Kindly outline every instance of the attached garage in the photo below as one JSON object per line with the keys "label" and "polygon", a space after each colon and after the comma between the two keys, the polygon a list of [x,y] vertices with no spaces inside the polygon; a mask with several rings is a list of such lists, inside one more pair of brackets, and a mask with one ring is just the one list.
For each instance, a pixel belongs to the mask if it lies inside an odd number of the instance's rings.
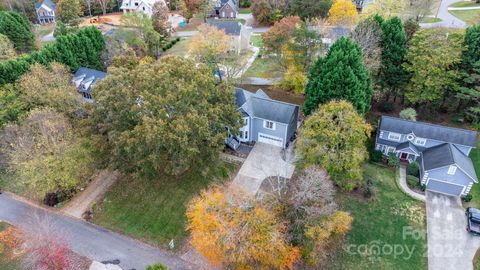
{"label": "attached garage", "polygon": [[431,191],[440,193],[448,195],[459,196],[461,195],[466,187],[462,185],[454,184],[442,181],[430,179],[429,180],[427,184],[426,189]]}
{"label": "attached garage", "polygon": [[264,143],[281,147],[283,147],[283,139],[278,137],[273,136],[262,133],[258,133],[258,142],[260,142]]}

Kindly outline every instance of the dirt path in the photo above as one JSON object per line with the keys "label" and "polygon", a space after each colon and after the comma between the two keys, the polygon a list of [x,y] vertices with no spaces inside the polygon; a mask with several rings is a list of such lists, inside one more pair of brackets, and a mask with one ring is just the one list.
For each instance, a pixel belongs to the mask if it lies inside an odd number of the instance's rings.
{"label": "dirt path", "polygon": [[83,213],[91,208],[92,203],[98,201],[105,193],[108,189],[118,178],[120,174],[116,171],[102,170],[95,177],[94,181],[92,181],[86,189],[80,193],[68,203],[63,207],[62,212],[71,216],[78,218],[82,218]]}

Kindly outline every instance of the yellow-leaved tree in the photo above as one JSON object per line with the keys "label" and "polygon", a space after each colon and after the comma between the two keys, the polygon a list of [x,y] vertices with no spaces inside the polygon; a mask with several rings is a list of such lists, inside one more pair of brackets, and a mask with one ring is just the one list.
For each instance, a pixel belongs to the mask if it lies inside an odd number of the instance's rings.
{"label": "yellow-leaved tree", "polygon": [[358,18],[358,13],[356,7],[351,0],[335,0],[329,11],[328,16],[328,22],[332,25],[353,26],[357,22]]}
{"label": "yellow-leaved tree", "polygon": [[300,254],[299,249],[288,244],[285,239],[287,229],[272,211],[250,198],[243,196],[239,192],[225,193],[222,189],[217,187],[203,192],[199,197],[195,198],[190,202],[187,212],[188,222],[188,228],[191,232],[192,237],[191,242],[194,247],[214,265],[248,270],[261,269],[292,269],[295,262],[299,259]]}
{"label": "yellow-leaved tree", "polygon": [[397,16],[401,17],[405,14],[408,5],[406,0],[375,0],[368,4],[365,9],[365,13],[371,15],[377,14],[387,19],[393,16]]}

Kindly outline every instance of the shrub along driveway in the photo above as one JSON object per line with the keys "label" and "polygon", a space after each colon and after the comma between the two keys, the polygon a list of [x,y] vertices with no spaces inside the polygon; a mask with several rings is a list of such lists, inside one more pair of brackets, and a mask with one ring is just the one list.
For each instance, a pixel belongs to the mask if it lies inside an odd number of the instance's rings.
{"label": "shrub along driveway", "polygon": [[464,270],[473,269],[472,261],[477,250],[480,246],[480,237],[469,234],[466,230],[467,222],[461,202],[458,197],[444,195],[427,191],[426,193],[427,227],[428,249],[428,268],[431,269],[453,270],[460,269]]}

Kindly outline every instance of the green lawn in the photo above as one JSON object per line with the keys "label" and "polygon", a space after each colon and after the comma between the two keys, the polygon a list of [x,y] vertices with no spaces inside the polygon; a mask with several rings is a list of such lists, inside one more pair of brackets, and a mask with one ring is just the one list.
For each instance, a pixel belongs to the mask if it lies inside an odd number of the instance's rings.
{"label": "green lawn", "polygon": [[473,262],[474,270],[480,270],[480,250],[477,250],[477,251],[474,257]]}
{"label": "green lawn", "polygon": [[470,24],[475,24],[479,22],[480,22],[480,9],[475,9],[473,10],[450,10],[449,12],[456,17]]}
{"label": "green lawn", "polygon": [[177,249],[189,233],[185,230],[186,220],[185,212],[187,203],[204,188],[213,183],[222,183],[227,180],[230,173],[235,170],[236,166],[229,164],[222,163],[219,167],[207,173],[203,173],[196,170],[192,170],[179,177],[166,176],[156,181],[143,180],[133,177],[125,177],[115,184],[107,193],[103,202],[99,206],[99,212],[94,215],[94,223],[123,233],[136,238],[142,239],[155,245],[166,247],[171,239],[174,239]]}
{"label": "green lawn", "polygon": [[49,34],[54,30],[55,26],[54,24],[48,24],[46,25],[38,25],[40,26],[36,27],[35,32],[41,37],[45,36]]}
{"label": "green lawn", "polygon": [[443,21],[439,18],[431,17],[425,17],[419,22],[424,23],[433,23],[440,22]]}
{"label": "green lawn", "polygon": [[281,68],[273,57],[262,59],[264,58],[256,58],[252,65],[243,76],[246,77],[250,77],[271,78],[275,78],[282,77],[283,75]]}
{"label": "green lawn", "polygon": [[[426,239],[416,239],[402,232],[411,228],[423,231],[426,229],[425,220],[425,204],[414,200],[400,191],[395,183],[397,172],[377,165],[367,164],[364,168],[365,177],[372,180],[376,189],[375,198],[369,202],[350,194],[340,194],[338,198],[339,208],[350,212],[354,218],[352,229],[341,243],[338,248],[321,269],[427,269],[427,259],[424,255],[426,248]],[[375,251],[376,246],[380,248],[380,252],[375,255],[369,254],[368,250]],[[391,248],[397,249],[397,253],[391,252]],[[414,252],[407,253],[406,248]]]}
{"label": "green lawn", "polygon": [[[6,248],[2,245],[4,244],[0,243],[0,269],[3,270],[15,270],[20,269],[20,263],[17,259],[15,260],[9,260],[7,259]],[[6,223],[0,222],[0,232],[1,232],[6,229],[8,225]]]}
{"label": "green lawn", "polygon": [[174,46],[162,54],[165,55],[174,55],[184,57],[187,55],[189,48],[191,40],[191,38],[189,37],[182,37],[180,41],[177,42]]}
{"label": "green lawn", "polygon": [[252,35],[250,40],[253,45],[254,46],[259,48],[263,48],[264,44],[263,43],[263,39],[261,35]]}
{"label": "green lawn", "polygon": [[251,9],[249,8],[241,8],[239,12],[241,14],[251,14]]}
{"label": "green lawn", "polygon": [[460,2],[454,3],[450,5],[448,6],[450,7],[473,7],[480,6],[480,4],[478,4],[474,1],[464,1]]}
{"label": "green lawn", "polygon": [[[470,157],[473,163],[476,172],[478,177],[480,177],[480,139],[477,144],[477,148],[472,149],[470,153]],[[472,201],[467,205],[473,207],[480,208],[480,184],[474,184],[470,192],[472,196]]]}

